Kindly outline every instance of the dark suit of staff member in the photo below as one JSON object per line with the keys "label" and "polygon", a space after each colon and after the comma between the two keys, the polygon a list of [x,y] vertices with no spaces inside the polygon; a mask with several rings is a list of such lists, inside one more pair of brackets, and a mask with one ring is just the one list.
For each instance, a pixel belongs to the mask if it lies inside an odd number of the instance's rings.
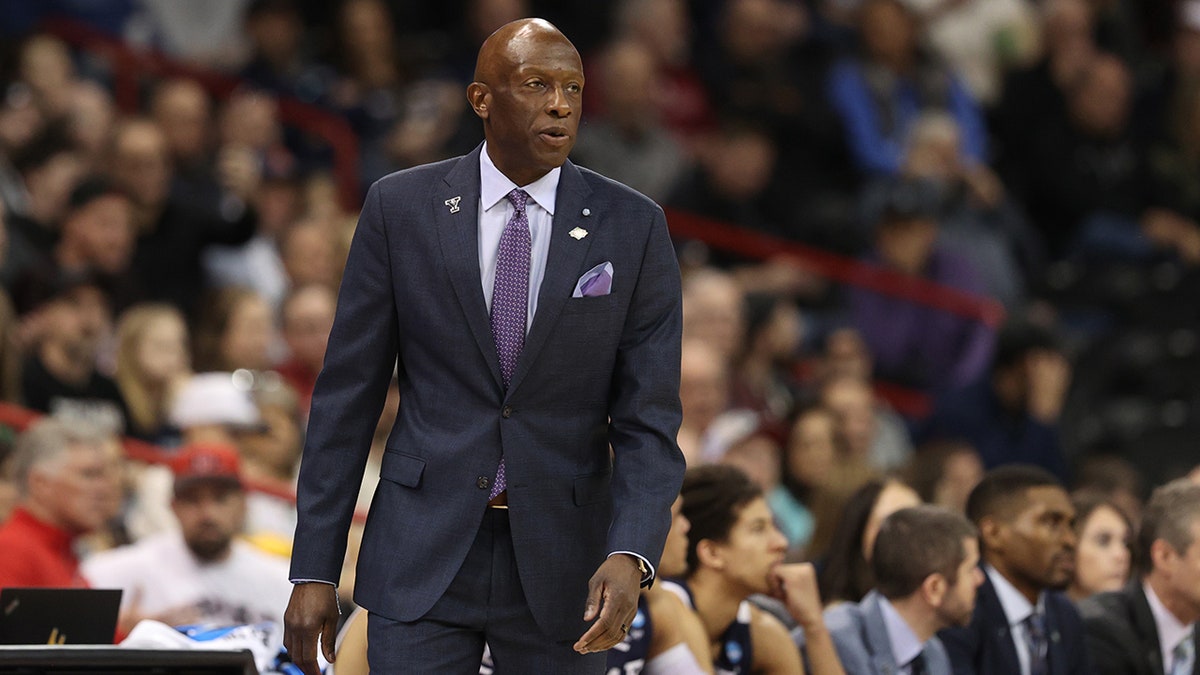
{"label": "dark suit of staff member", "polygon": [[315,673],[317,644],[329,657],[338,613],[334,588],[374,425],[397,359],[402,404],[390,435],[359,556],[355,601],[368,609],[369,660],[375,672],[473,672],[487,641],[499,673],[601,673],[607,649],[621,641],[634,614],[640,585],[652,581],[685,467],[678,446],[681,309],[679,272],[661,208],[635,191],[566,161],[578,129],[584,79],[580,57],[570,41],[544,20],[521,20],[502,27],[482,44],[467,100],[484,123],[485,143],[467,156],[386,176],[369,189],[350,252],[323,370],[316,384],[298,491],[299,516],[291,573],[296,584],[286,617],[286,645],[307,673]]}
{"label": "dark suit of staff member", "polygon": [[1195,625],[1200,618],[1200,486],[1182,478],[1156,489],[1144,511],[1137,542],[1142,575],[1121,590],[1098,594],[1081,603],[1080,610],[1085,622],[1088,649],[1099,675],[1193,675],[1200,672],[1197,667]]}
{"label": "dark suit of staff member", "polygon": [[989,471],[968,497],[967,515],[979,529],[985,579],[978,589],[973,617],[968,627],[943,629],[938,635],[946,649],[955,675],[1094,675],[1084,644],[1083,622],[1073,604],[1062,591],[1071,579],[1074,557],[1074,509],[1067,494],[1055,476],[1040,468],[1028,465],[1006,465]]}

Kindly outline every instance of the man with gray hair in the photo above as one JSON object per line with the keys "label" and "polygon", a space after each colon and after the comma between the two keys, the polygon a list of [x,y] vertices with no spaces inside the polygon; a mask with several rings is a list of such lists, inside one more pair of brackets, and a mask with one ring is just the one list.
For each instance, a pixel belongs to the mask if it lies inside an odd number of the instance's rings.
{"label": "man with gray hair", "polygon": [[1083,601],[1080,610],[1085,622],[1087,646],[1098,675],[1192,675],[1197,672],[1195,624],[1200,617],[1200,486],[1187,479],[1179,479],[1157,488],[1145,508],[1136,544],[1140,575],[1122,590],[1102,593]]}
{"label": "man with gray hair", "polygon": [[38,420],[17,438],[11,465],[19,494],[17,505],[9,519],[0,528],[0,587],[79,587],[87,585],[78,571],[78,561],[71,547],[77,537],[100,529],[116,512],[119,505],[119,447],[112,433],[78,420],[50,416]]}
{"label": "man with gray hair", "polygon": [[825,621],[847,675],[950,675],[952,668],[945,648],[935,634],[940,629],[969,624],[975,607],[976,590],[983,581],[976,528],[965,517],[942,508],[928,505],[902,509],[889,516],[882,524],[875,541],[871,563],[877,584],[861,602],[837,605],[825,612]]}

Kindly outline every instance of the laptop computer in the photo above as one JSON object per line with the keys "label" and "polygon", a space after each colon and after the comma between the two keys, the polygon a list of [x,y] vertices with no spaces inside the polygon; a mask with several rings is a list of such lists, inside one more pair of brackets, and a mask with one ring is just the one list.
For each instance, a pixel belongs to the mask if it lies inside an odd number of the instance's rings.
{"label": "laptop computer", "polygon": [[115,636],[122,591],[118,589],[104,589],[0,588],[0,644],[15,645],[112,644]]}

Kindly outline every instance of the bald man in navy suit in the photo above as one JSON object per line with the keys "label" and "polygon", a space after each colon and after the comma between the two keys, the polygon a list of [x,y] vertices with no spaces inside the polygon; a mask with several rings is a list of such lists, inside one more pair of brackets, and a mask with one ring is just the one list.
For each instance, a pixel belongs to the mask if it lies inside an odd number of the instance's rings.
{"label": "bald man in navy suit", "polygon": [[637,192],[566,161],[578,129],[584,79],[581,61],[573,45],[553,25],[534,19],[508,23],[484,42],[466,98],[484,125],[485,143],[467,156],[391,174],[374,184],[367,195],[348,260],[323,371],[317,380],[298,488],[298,520],[291,572],[295,586],[286,617],[285,644],[305,672],[314,675],[318,648],[330,657],[338,612],[334,588],[376,418],[397,360],[401,398],[365,529],[354,600],[368,610],[369,661],[376,672],[474,672],[487,641],[499,673],[602,673],[607,649],[621,641],[634,614],[640,585],[652,583],[685,465],[678,447],[681,310],[679,271],[661,208]]}

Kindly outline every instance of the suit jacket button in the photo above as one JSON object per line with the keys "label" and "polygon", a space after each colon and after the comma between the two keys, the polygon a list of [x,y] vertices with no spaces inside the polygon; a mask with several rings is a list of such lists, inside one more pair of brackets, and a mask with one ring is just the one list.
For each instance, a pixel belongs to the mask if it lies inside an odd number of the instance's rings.
{"label": "suit jacket button", "polygon": [[507,405],[502,408],[502,417],[506,419],[511,417],[513,411],[512,406]]}
{"label": "suit jacket button", "polygon": [[480,489],[488,489],[490,483],[490,479],[485,476],[478,476],[477,479],[477,487]]}

